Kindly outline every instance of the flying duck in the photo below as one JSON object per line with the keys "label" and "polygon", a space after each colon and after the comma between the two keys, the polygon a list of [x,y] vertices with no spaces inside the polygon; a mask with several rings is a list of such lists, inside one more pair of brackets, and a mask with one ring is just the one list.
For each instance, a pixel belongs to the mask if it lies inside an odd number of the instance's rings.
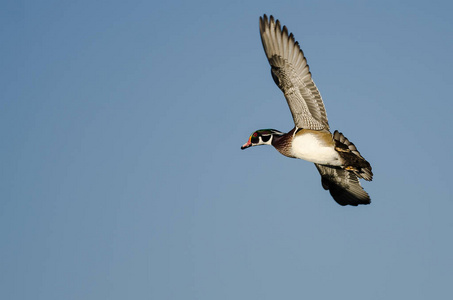
{"label": "flying duck", "polygon": [[262,145],[272,145],[282,154],[288,157],[302,159],[314,163],[321,176],[322,187],[329,192],[338,204],[356,206],[360,204],[370,204],[370,198],[359,182],[359,177],[371,182],[373,175],[370,163],[363,158],[353,143],[348,140],[342,133],[336,130],[331,134],[325,108],[320,94],[313,80],[304,54],[292,33],[288,33],[286,26],[281,27],[279,20],[274,20],[273,15],[269,18],[265,14],[260,20],[260,34],[265,53],[271,66],[271,74],[274,81],[283,93],[289,106],[295,125],[291,131],[284,133],[274,129],[263,129],[253,132],[241,149]]}

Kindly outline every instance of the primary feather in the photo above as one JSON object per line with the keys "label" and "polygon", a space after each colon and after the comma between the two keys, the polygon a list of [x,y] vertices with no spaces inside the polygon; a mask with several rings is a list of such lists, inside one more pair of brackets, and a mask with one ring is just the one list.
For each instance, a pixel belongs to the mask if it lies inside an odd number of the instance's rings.
{"label": "primary feather", "polygon": [[328,121],[324,105],[320,94],[312,78],[307,61],[299,45],[295,40],[293,34],[288,34],[288,29],[284,26],[282,30],[279,20],[275,21],[272,16],[268,19],[265,14],[260,20],[260,30],[261,38],[266,55],[271,66],[272,76],[275,82],[284,94],[292,114],[295,125],[299,128],[318,130],[329,129]]}

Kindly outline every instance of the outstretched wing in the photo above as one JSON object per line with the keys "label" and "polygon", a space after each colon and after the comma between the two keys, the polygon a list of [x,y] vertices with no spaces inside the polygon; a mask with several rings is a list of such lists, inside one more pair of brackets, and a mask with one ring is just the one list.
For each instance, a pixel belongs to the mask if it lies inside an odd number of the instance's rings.
{"label": "outstretched wing", "polygon": [[306,59],[292,33],[288,35],[288,31],[285,25],[282,29],[278,20],[274,20],[273,15],[268,19],[265,14],[260,20],[260,30],[261,38],[265,52],[271,66],[272,77],[277,85],[284,94],[292,114],[296,127],[315,130],[329,129],[327,117],[324,105],[320,94],[315,84],[312,79]]}
{"label": "outstretched wing", "polygon": [[315,165],[321,175],[322,181],[322,185],[325,190],[329,190],[331,195],[337,203],[343,206],[348,205],[356,206],[360,204],[370,204],[371,200],[367,192],[362,187],[357,177],[353,172],[337,167],[333,167],[316,164]]}

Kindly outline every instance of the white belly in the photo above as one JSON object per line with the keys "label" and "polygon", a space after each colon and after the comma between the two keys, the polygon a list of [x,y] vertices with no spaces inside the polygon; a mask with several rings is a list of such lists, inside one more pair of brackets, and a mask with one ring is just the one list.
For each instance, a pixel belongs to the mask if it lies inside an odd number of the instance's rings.
{"label": "white belly", "polygon": [[326,146],[321,142],[312,134],[303,134],[305,135],[296,136],[293,142],[292,151],[294,157],[315,163],[327,165],[340,166],[341,164],[341,159],[338,153],[335,151],[333,146]]}

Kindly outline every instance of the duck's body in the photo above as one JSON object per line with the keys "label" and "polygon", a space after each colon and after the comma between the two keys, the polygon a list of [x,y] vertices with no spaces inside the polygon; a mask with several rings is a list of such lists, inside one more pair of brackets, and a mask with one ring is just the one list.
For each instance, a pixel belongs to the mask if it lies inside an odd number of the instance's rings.
{"label": "duck's body", "polygon": [[[289,157],[302,159],[310,162],[327,165],[338,166],[342,166],[342,160],[339,154],[335,149],[335,144],[332,138],[332,134],[327,131],[318,131],[307,129],[303,129],[296,131],[295,127],[294,129],[280,139],[285,141],[276,140],[273,145],[282,154]],[[281,144],[290,145],[290,147],[281,147]]]}
{"label": "duck's body", "polygon": [[302,159],[314,163],[321,175],[323,188],[330,191],[334,199],[341,205],[347,205],[370,204],[370,197],[362,188],[358,179],[372,180],[372,173],[370,164],[362,157],[354,145],[341,133],[337,131],[331,134],[324,105],[320,94],[312,79],[305,57],[293,35],[289,34],[286,27],[281,28],[279,21],[274,21],[273,16],[268,19],[265,14],[260,20],[260,31],[264,49],[271,66],[271,73],[274,81],[284,94],[291,111],[296,126],[286,134],[274,129],[266,129],[255,131],[250,137],[247,143],[243,145],[242,149],[259,145],[272,145],[282,154],[289,157]]}

